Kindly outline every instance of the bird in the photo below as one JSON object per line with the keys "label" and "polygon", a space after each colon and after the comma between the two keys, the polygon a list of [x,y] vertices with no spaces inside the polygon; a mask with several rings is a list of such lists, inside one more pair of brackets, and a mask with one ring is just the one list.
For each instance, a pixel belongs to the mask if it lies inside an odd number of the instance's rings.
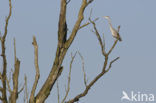
{"label": "bird", "polygon": [[118,31],[114,28],[113,27],[111,23],[111,20],[109,16],[104,16],[105,19],[107,19],[110,27],[110,30],[112,34],[112,36],[120,41],[122,41],[121,37],[120,36]]}
{"label": "bird", "polygon": [[125,91],[122,92],[123,95],[121,99],[121,100],[126,99],[130,101],[130,99]]}

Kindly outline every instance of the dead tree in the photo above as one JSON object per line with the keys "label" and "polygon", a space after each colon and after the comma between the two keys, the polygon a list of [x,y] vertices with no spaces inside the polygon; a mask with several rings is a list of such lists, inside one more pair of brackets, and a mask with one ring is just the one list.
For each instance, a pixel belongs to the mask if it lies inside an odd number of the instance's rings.
{"label": "dead tree", "polygon": [[[113,45],[108,52],[105,49],[105,43],[101,38],[100,34],[97,29],[95,22],[98,18],[94,19],[96,20],[91,20],[91,15],[87,23],[83,24],[82,23],[82,22],[84,18],[84,12],[86,8],[89,4],[93,2],[93,0],[82,0],[82,3],[80,8],[79,11],[77,19],[69,37],[68,39],[67,36],[67,29],[68,31],[66,16],[66,10],[67,6],[70,1],[71,0],[61,0],[61,6],[58,25],[58,41],[56,53],[55,58],[48,77],[43,85],[39,90],[39,91],[35,96],[35,93],[38,83],[40,76],[38,60],[38,43],[37,45],[36,37],[34,35],[32,44],[34,47],[34,63],[36,72],[35,79],[33,86],[31,90],[30,97],[28,97],[27,86],[27,79],[25,76],[25,82],[24,86],[20,89],[19,90],[18,83],[18,79],[20,68],[20,62],[18,58],[16,56],[16,49],[15,38],[14,41],[14,61],[15,61],[13,74],[12,76],[13,86],[11,89],[10,83],[11,79],[7,77],[7,61],[5,49],[5,42],[7,34],[7,31],[9,20],[11,16],[12,11],[12,7],[11,0],[9,0],[9,14],[6,19],[5,25],[5,29],[4,34],[0,37],[1,45],[1,50],[2,48],[1,54],[3,62],[3,70],[1,74],[0,72],[0,78],[2,85],[2,87],[0,87],[1,97],[0,95],[0,100],[4,103],[15,103],[19,96],[19,94],[24,88],[25,92],[24,93],[25,97],[24,102],[35,103],[44,103],[50,94],[51,91],[59,76],[61,76],[63,69],[62,63],[67,52],[69,48],[74,40],[76,36],[78,31],[83,28],[90,24],[93,25],[93,32],[97,37],[99,41],[99,43],[101,47],[102,53],[104,57],[104,62],[102,70],[90,83],[87,83],[85,70],[84,67],[84,63],[83,56],[78,52],[79,56],[81,57],[82,63],[82,68],[84,75],[84,79],[85,89],[84,91],[73,98],[69,100],[66,100],[67,97],[70,90],[70,83],[71,73],[72,63],[77,53],[76,52],[74,56],[72,54],[72,57],[68,79],[68,87],[65,95],[61,102],[62,103],[66,102],[69,103],[73,103],[77,101],[86,95],[91,87],[106,73],[111,69],[112,63],[119,59],[119,57],[116,58],[109,63],[108,60],[109,56],[114,48],[118,41],[118,39],[116,40],[115,41]],[[58,100],[60,99],[59,96],[59,88],[57,84],[58,92]],[[7,91],[8,90],[10,95],[8,98]],[[118,32],[119,32],[120,27],[119,25]]]}

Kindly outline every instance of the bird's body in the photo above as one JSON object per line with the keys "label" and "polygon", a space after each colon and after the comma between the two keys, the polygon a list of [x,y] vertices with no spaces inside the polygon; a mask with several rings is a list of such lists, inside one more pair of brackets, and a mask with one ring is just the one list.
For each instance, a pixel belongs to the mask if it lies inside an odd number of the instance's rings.
{"label": "bird's body", "polygon": [[112,36],[120,41],[122,41],[121,36],[120,38],[119,32],[115,29],[113,27],[111,23],[111,20],[109,16],[108,16],[103,17],[106,18],[108,20],[110,28],[110,30],[112,34]]}

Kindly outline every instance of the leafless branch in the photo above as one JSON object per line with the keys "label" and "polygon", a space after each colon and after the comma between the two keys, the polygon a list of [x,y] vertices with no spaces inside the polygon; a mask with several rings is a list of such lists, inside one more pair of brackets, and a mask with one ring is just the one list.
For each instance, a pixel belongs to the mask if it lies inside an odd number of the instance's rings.
{"label": "leafless branch", "polygon": [[41,89],[39,91],[35,98],[35,102],[39,103],[43,103],[48,96],[50,95],[50,91],[52,90],[53,86],[61,73],[63,69],[62,63],[66,54],[68,49],[72,43],[76,35],[78,30],[79,30],[80,25],[84,17],[83,14],[86,7],[90,4],[92,0],[91,1],[83,0],[82,1],[82,3],[79,11],[78,18],[73,28],[71,35],[70,35],[68,40],[66,42],[67,27],[66,20],[65,16],[66,18],[66,0],[61,0],[60,19],[59,17],[58,37],[58,43],[55,59],[53,63],[53,65],[50,72],[48,77]]}
{"label": "leafless branch", "polygon": [[102,72],[95,77],[86,87],[84,91],[76,96],[72,99],[66,102],[69,103],[73,103],[77,101],[79,101],[79,99],[85,96],[86,96],[86,95],[91,87],[92,87],[92,84],[93,86],[95,82],[104,75],[106,66],[107,66],[108,57],[106,55],[105,60]]}
{"label": "leafless branch", "polygon": [[34,58],[35,68],[36,72],[35,79],[31,92],[30,99],[30,103],[34,103],[33,102],[35,98],[34,99],[35,92],[38,82],[40,75],[38,61],[38,47],[35,36],[33,38],[33,42],[32,43],[34,47],[34,53],[35,57],[34,55],[35,60]]}
{"label": "leafless branch", "polygon": [[105,41],[104,32],[103,34],[103,47],[105,51]]}
{"label": "leafless branch", "polygon": [[[90,24],[91,24],[91,22],[88,22],[79,27],[79,29],[83,29],[82,28],[87,26]],[[100,18],[97,18],[93,20],[94,22],[98,20]]]}
{"label": "leafless branch", "polygon": [[[106,69],[108,62],[108,58],[111,52],[115,46],[118,40],[116,40],[112,47],[109,51],[110,52],[106,53],[104,47],[105,49],[105,44],[103,44],[102,40],[98,31],[96,27],[95,21],[94,23],[89,17],[90,22],[93,24],[93,25],[95,32],[94,32],[96,35],[99,41],[102,51],[102,53],[105,59],[102,70],[87,86],[86,84],[86,87],[84,91],[76,96],[72,99],[66,102],[69,103],[73,103],[77,101],[79,101],[79,99],[87,95],[88,92],[91,87],[101,78],[104,74],[110,70],[112,63],[113,63],[120,58],[118,57],[110,62],[109,67],[106,71]],[[118,32],[120,28],[121,27],[118,27]]]}
{"label": "leafless branch", "polygon": [[85,8],[94,0],[88,0],[90,1],[84,0],[82,0],[82,4],[79,11],[78,18],[75,24],[71,34],[65,45],[65,48],[69,48],[75,37],[80,27],[80,25],[83,19],[84,19],[84,15],[83,15]]}
{"label": "leafless branch", "polygon": [[84,59],[80,52],[78,52],[79,55],[81,59],[82,63],[82,69],[84,76],[84,83],[86,87],[87,85],[86,72],[85,73],[84,63]]}
{"label": "leafless branch", "polygon": [[3,88],[1,86],[0,89],[1,93],[3,90]]}
{"label": "leafless branch", "polygon": [[7,85],[9,93],[11,94],[12,92],[10,85],[10,80],[9,82],[8,78],[6,78]]}
{"label": "leafless branch", "polygon": [[24,89],[25,85],[22,86],[22,87],[18,92],[19,95]]}
{"label": "leafless branch", "polygon": [[94,21],[92,21],[89,17],[89,20],[93,25],[95,32],[94,32],[96,35],[99,41],[101,47],[102,53],[104,56],[106,55],[105,48],[102,41],[101,37],[96,27],[96,25]]}
{"label": "leafless branch", "polygon": [[66,93],[61,103],[64,103],[68,95],[70,90],[70,86],[71,76],[71,71],[73,62],[77,53],[77,51],[74,55],[74,57],[71,53],[71,59],[69,72],[68,79],[68,86],[66,90]]}
{"label": "leafless branch", "polygon": [[69,1],[66,1],[66,4],[70,3],[71,0],[67,0]]}
{"label": "leafless branch", "polygon": [[2,96],[2,101],[3,103],[7,103],[7,99],[6,88],[6,80],[7,66],[7,62],[5,52],[5,40],[8,32],[7,28],[8,30],[8,25],[12,12],[12,7],[11,0],[9,0],[9,14],[6,19],[5,26],[4,34],[1,38],[1,43],[2,53],[1,51],[2,54],[1,55],[3,59],[3,67],[2,78],[4,78],[0,80],[2,80],[3,89]]}
{"label": "leafless branch", "polygon": [[19,73],[20,65],[20,61],[17,59],[16,54],[16,42],[14,38],[14,57],[15,59],[14,70],[12,78],[13,82],[13,90],[11,90],[10,86],[9,88],[9,84],[10,80],[7,84],[8,84],[8,87],[10,92],[10,96],[9,101],[12,103],[16,103],[17,97],[18,99],[18,81]]}
{"label": "leafless branch", "polygon": [[108,72],[112,66],[113,63],[119,59],[119,57],[118,57],[114,59],[110,62],[108,69],[105,71]]}
{"label": "leafless branch", "polygon": [[24,103],[28,103],[28,96],[27,83],[27,79],[26,74],[24,78],[25,81],[24,86],[25,84],[24,96]]}
{"label": "leafless branch", "polygon": [[111,48],[108,52],[107,55],[109,55],[112,51],[116,45],[118,41],[118,40],[117,38],[114,42],[113,46]]}
{"label": "leafless branch", "polygon": [[58,103],[60,103],[60,99],[59,88],[59,84],[57,79],[57,91]]}

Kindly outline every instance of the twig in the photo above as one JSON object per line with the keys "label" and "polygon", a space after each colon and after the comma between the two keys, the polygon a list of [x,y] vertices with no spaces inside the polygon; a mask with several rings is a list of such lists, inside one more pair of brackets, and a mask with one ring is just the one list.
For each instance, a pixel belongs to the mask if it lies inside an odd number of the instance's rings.
{"label": "twig", "polygon": [[64,103],[67,97],[70,90],[70,86],[71,76],[71,71],[73,62],[75,57],[77,53],[77,51],[74,55],[74,57],[71,52],[71,59],[69,72],[68,79],[68,86],[66,90],[66,93],[61,103]]}
{"label": "twig", "polygon": [[[92,21],[89,17],[89,20],[93,25],[95,32],[94,32],[96,35],[99,41],[101,47],[102,53],[105,57],[106,54],[105,49],[101,38],[99,33],[96,27],[96,25],[94,21]],[[92,32],[93,32],[93,31],[92,30]]]}
{"label": "twig", "polygon": [[16,42],[14,38],[14,60],[15,58],[14,70],[12,78],[13,82],[13,90],[12,91],[9,99],[11,103],[16,103],[16,101],[18,97],[18,81],[19,73],[20,65],[20,61],[17,59],[16,54]]}
{"label": "twig", "polygon": [[103,47],[105,51],[105,41],[104,32],[103,34]]}
{"label": "twig", "polygon": [[[106,43],[102,42],[102,40],[98,31],[96,27],[95,21],[94,23],[90,18],[91,18],[90,16],[89,20],[93,25],[95,32],[93,31],[96,35],[98,39],[101,46],[102,52],[103,55],[105,59],[102,70],[87,86],[86,84],[86,87],[84,91],[76,96],[72,99],[66,102],[69,103],[73,103],[77,101],[79,101],[79,99],[87,95],[87,94],[89,90],[102,76],[110,70],[112,63],[113,63],[120,58],[118,57],[110,62],[109,67],[106,71],[106,69],[108,62],[108,58],[110,54],[115,46],[118,40],[115,41],[112,47],[107,54],[105,51],[105,44]],[[120,28],[121,27],[118,27],[118,32]]]}
{"label": "twig", "polygon": [[118,41],[118,39],[116,39],[113,45],[109,51],[108,51],[107,55],[109,55],[112,51],[116,45]]}
{"label": "twig", "polygon": [[[55,59],[52,67],[48,77],[42,87],[39,91],[35,97],[35,101],[37,102],[41,102],[41,103],[45,102],[45,101],[50,94],[50,92],[52,89],[55,83],[62,71],[63,70],[62,63],[66,54],[68,50],[68,49],[72,43],[78,31],[82,21],[84,18],[84,14],[83,16],[85,8],[90,4],[92,0],[90,1],[86,0],[82,0],[82,3],[79,11],[78,18],[76,21],[76,22],[73,28],[72,32],[69,37],[67,41],[65,40],[64,44],[63,42],[63,47],[61,46],[63,48],[60,48],[60,46],[61,42],[58,42],[58,43]],[[59,19],[59,24],[62,20],[66,20],[64,19],[63,18],[63,14],[67,14],[65,13],[66,1],[66,0],[61,0],[61,5],[63,4],[63,6],[61,6],[60,12],[61,18],[63,19]],[[60,34],[64,35],[62,33],[67,34],[65,33],[67,29],[66,28],[63,30],[62,28],[61,30],[62,26],[59,26],[58,28],[58,40],[60,36]],[[62,30],[64,31],[61,33],[59,33]],[[63,21],[61,24],[65,24]],[[67,27],[68,26],[63,26],[63,27]],[[65,9],[62,9],[63,8]]]}
{"label": "twig", "polygon": [[24,89],[25,85],[22,86],[22,87],[18,92],[19,95]]}
{"label": "twig", "polygon": [[27,79],[26,74],[24,78],[25,84],[24,82],[25,87],[24,94],[24,103],[28,103],[28,96],[27,83]]}
{"label": "twig", "polygon": [[35,99],[34,96],[35,92],[38,82],[40,75],[38,61],[38,47],[35,36],[33,38],[33,42],[32,43],[34,47],[34,56],[35,60],[34,58],[35,68],[36,72],[35,79],[31,92],[30,98],[30,102],[33,103],[34,99]]}
{"label": "twig", "polygon": [[118,57],[114,59],[110,62],[108,69],[105,71],[108,72],[112,66],[112,62],[113,63],[119,59],[119,57]]}
{"label": "twig", "polygon": [[84,63],[84,59],[80,52],[78,52],[79,55],[81,59],[82,63],[82,69],[84,76],[84,83],[86,87],[87,85],[86,72],[85,73]]}
{"label": "twig", "polygon": [[66,1],[66,4],[70,3],[71,0],[67,0],[69,1]]}
{"label": "twig", "polygon": [[57,91],[58,103],[60,103],[60,99],[59,88],[59,84],[57,79]]}
{"label": "twig", "polygon": [[80,25],[83,19],[84,19],[84,15],[83,15],[85,8],[94,0],[89,0],[87,3],[87,0],[83,0],[82,4],[79,11],[78,18],[75,24],[71,34],[69,38],[65,44],[65,48],[69,48],[73,41],[80,27]]}
{"label": "twig", "polygon": [[[82,28],[87,26],[90,24],[91,24],[91,22],[88,22],[79,27],[79,29],[83,29]],[[92,21],[96,22],[99,18],[97,18]]]}
{"label": "twig", "polygon": [[0,80],[2,80],[3,91],[2,94],[2,101],[3,103],[7,103],[7,99],[6,86],[6,81],[7,67],[7,63],[5,51],[5,40],[8,32],[7,28],[8,30],[8,25],[12,12],[12,7],[11,0],[9,0],[9,14],[6,19],[5,26],[4,34],[1,38],[1,43],[2,53],[1,51],[2,54],[1,55],[3,59],[3,65],[2,78],[4,78]]}
{"label": "twig", "polygon": [[9,93],[11,94],[12,92],[10,85],[10,80],[9,82],[8,78],[6,78],[7,85]]}

